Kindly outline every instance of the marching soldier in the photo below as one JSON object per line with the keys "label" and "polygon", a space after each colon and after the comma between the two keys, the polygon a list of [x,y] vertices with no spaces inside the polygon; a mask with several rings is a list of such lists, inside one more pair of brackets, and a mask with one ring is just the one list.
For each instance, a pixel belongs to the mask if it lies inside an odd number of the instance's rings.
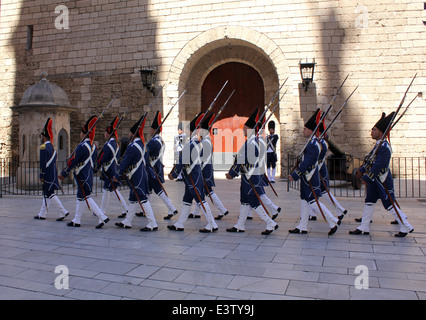
{"label": "marching soldier", "polygon": [[85,138],[77,147],[73,156],[69,160],[66,167],[59,176],[59,179],[64,180],[69,174],[74,167],[74,176],[78,186],[76,208],[75,216],[73,220],[67,224],[68,226],[81,227],[81,218],[84,210],[84,206],[87,205],[90,211],[94,212],[101,222],[95,227],[99,229],[103,227],[110,219],[105,215],[92,198],[91,195],[93,184],[93,171],[97,156],[97,148],[93,141],[95,134],[95,126],[98,118],[96,116],[92,116],[81,129],[80,135],[81,139]]}
{"label": "marching soldier", "polygon": [[142,141],[144,124],[146,119],[144,114],[132,127],[129,133],[129,137],[134,139],[127,147],[126,151],[116,174],[113,179],[117,183],[125,173],[126,179],[130,189],[129,200],[130,203],[127,215],[123,221],[114,224],[118,227],[128,229],[132,227],[132,221],[136,213],[142,209],[148,220],[148,224],[139,231],[155,231],[159,229],[150,203],[148,200],[148,176],[146,170],[146,164],[149,160],[148,155],[145,151],[144,141]]}
{"label": "marching soldier", "polygon": [[168,229],[178,231],[184,231],[184,225],[190,213],[192,202],[195,198],[196,205],[200,206],[203,213],[207,221],[207,226],[198,231],[205,233],[214,232],[218,230],[218,227],[212,214],[209,204],[205,201],[203,181],[201,165],[202,151],[202,145],[200,142],[198,132],[194,132],[203,117],[203,113],[199,113],[190,123],[190,129],[191,137],[190,141],[186,143],[180,155],[177,163],[172,171],[168,176],[170,180],[177,178],[181,172],[185,185],[185,190],[183,198],[183,204],[178,221],[174,224],[168,226]]}
{"label": "marching soldier", "polygon": [[[327,168],[325,161],[325,157],[328,150],[328,142],[329,138],[327,134],[319,140],[321,147],[321,151],[319,157],[318,164],[320,180],[321,193],[324,195],[328,194],[328,196],[325,196],[335,208],[340,211],[340,215],[338,217],[339,220],[342,220],[345,215],[347,214],[347,210],[344,208],[342,206],[335,197],[329,190],[329,176]],[[323,121],[318,128],[319,133],[325,132],[325,126]],[[316,212],[312,210],[310,220],[316,220]]]}
{"label": "marching soldier", "polygon": [[267,135],[267,149],[266,153],[267,157],[267,171],[268,179],[269,179],[271,183],[275,183],[276,165],[277,159],[276,148],[278,140],[278,136],[275,132],[275,122],[271,120],[268,124],[269,135]]}
{"label": "marching soldier", "polygon": [[[201,131],[201,139],[203,154],[201,168],[202,166],[202,172],[205,196],[208,196],[219,211],[218,216],[214,219],[219,220],[226,216],[229,212],[224,206],[219,198],[212,188],[215,184],[214,177],[214,172],[212,154],[213,156],[213,145],[210,136],[210,132],[207,131],[211,125],[214,118],[214,113],[204,119],[200,126],[202,130]],[[199,217],[200,207],[196,206],[195,210],[190,216],[190,218],[193,213],[193,217]]]}
{"label": "marching soldier", "polygon": [[237,224],[225,231],[230,232],[245,232],[245,222],[249,214],[252,207],[258,215],[266,224],[266,230],[260,234],[268,235],[279,227],[268,215],[265,211],[261,202],[261,197],[264,193],[260,164],[259,159],[265,151],[261,146],[255,132],[255,128],[257,125],[258,107],[244,124],[244,133],[247,139],[241,150],[238,153],[234,164],[226,174],[226,179],[232,179],[241,174],[240,201],[240,210]]}
{"label": "marching soldier", "polygon": [[[263,203],[269,212],[273,213],[271,217],[274,221],[278,215],[281,211],[281,208],[274,203],[272,201],[266,194],[266,192],[262,194],[261,193],[260,197]],[[260,169],[261,167],[260,173],[262,176],[263,187],[269,187],[272,182],[267,175],[267,170],[265,170],[268,160],[268,154],[266,151],[266,158],[264,153],[260,158],[259,163]],[[268,145],[267,138],[266,140],[263,134],[259,134],[259,145],[261,148],[261,150],[268,150]],[[252,209],[246,219],[252,219]]]}
{"label": "marching soldier", "polygon": [[57,172],[57,165],[56,167],[57,154],[52,144],[53,139],[52,124],[52,119],[48,118],[40,135],[43,144],[40,147],[40,173],[39,178],[42,183],[43,193],[43,202],[39,213],[33,218],[42,220],[46,219],[47,212],[52,200],[55,202],[60,211],[60,214],[56,221],[62,221],[69,213],[64,207],[55,192],[55,190],[60,190]]}
{"label": "marching soldier", "polygon": [[392,174],[389,167],[392,151],[389,141],[384,137],[383,143],[380,144],[381,138],[386,131],[393,116],[394,112],[386,117],[385,112],[371,130],[371,135],[372,139],[376,140],[376,144],[370,155],[375,153],[375,157],[369,161],[365,161],[361,167],[357,172],[357,177],[362,179],[362,183],[367,185],[365,204],[360,226],[353,231],[348,232],[354,235],[369,234],[369,225],[373,215],[374,209],[374,205],[380,198],[384,208],[392,214],[400,225],[400,229],[399,233],[395,234],[395,237],[404,237],[409,233],[413,232],[413,227],[409,223],[405,214],[398,205],[395,198]]}
{"label": "marching soldier", "polygon": [[[187,137],[185,133],[183,133],[182,128],[182,122],[180,122],[178,126],[178,136],[177,134],[174,138],[174,147],[175,163],[179,160],[179,156],[183,148],[187,141]],[[183,180],[182,177],[181,172],[175,181],[181,181]]]}
{"label": "marching soldier", "polygon": [[[126,215],[128,208],[125,200],[117,188],[121,183],[112,181],[112,178],[116,175],[118,163],[118,158],[120,153],[120,149],[117,143],[118,139],[118,136],[116,128],[118,123],[118,117],[115,118],[106,128],[104,134],[105,139],[108,139],[105,144],[98,159],[98,165],[101,169],[101,172],[104,182],[101,206],[102,212],[106,213],[111,194],[115,193],[121,203],[122,209],[122,215]],[[113,136],[110,135],[114,132]]]}
{"label": "marching soldier", "polygon": [[[164,153],[165,145],[163,140],[160,135],[161,129],[163,128],[160,128],[158,133],[154,136],[151,139],[147,144],[147,151],[149,156],[149,160],[146,167],[148,175],[149,187],[150,194],[153,190],[163,202],[164,202],[168,209],[168,214],[164,219],[169,219],[178,213],[178,212],[167,195],[162,184],[165,182],[164,177],[164,166],[161,159]],[[158,110],[151,125],[151,136],[155,133],[160,126],[161,122],[161,114]]]}
{"label": "marching soldier", "polygon": [[[331,228],[327,235],[333,235],[337,230],[340,221],[332,215],[332,213],[319,201],[319,197],[321,197],[321,191],[319,173],[317,165],[321,147],[316,137],[313,137],[311,141],[307,144],[303,154],[303,158],[295,171],[288,177],[290,181],[296,181],[301,179],[300,189],[301,205],[301,216],[299,224],[295,229],[289,230],[290,233],[299,233],[306,234],[307,230],[308,220],[310,211],[314,210],[318,215],[319,211]],[[303,135],[307,138],[311,136],[316,127],[317,120],[316,119],[319,114],[320,109],[318,108],[311,118],[306,122],[303,131]]]}

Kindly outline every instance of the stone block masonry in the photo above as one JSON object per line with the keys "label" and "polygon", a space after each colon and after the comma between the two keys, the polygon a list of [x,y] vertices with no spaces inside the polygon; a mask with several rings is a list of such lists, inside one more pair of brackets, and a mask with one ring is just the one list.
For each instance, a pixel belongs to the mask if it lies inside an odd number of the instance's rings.
{"label": "stone block masonry", "polygon": [[[204,79],[213,68],[230,61],[246,63],[258,70],[265,82],[265,101],[268,101],[281,82],[289,76],[286,86],[288,93],[281,103],[278,113],[281,157],[300,148],[303,141],[294,138],[300,135],[305,118],[317,105],[325,107],[346,75],[351,74],[336,104],[340,105],[357,84],[359,88],[331,132],[335,141],[347,152],[362,157],[372,145],[368,132],[383,111],[389,113],[397,107],[408,83],[417,71],[417,77],[406,100],[419,96],[394,131],[393,153],[398,156],[417,156],[425,153],[421,146],[426,145],[425,59],[426,37],[424,21],[424,1],[399,1],[383,0],[373,3],[366,1],[271,1],[213,1],[195,0],[191,1],[147,0],[121,1],[111,0],[64,1],[65,11],[55,12],[60,3],[51,0],[22,1],[2,0],[0,28],[0,55],[3,62],[0,71],[0,158],[14,154],[18,151],[17,122],[9,107],[17,104],[26,88],[35,83],[41,71],[47,70],[50,80],[66,90],[72,104],[81,110],[72,119],[71,145],[77,144],[80,127],[90,114],[99,113],[111,100],[113,92],[121,92],[121,97],[101,123],[102,128],[116,115],[128,111],[129,116],[122,126],[123,134],[154,99],[142,86],[138,70],[142,66],[153,65],[158,67],[157,86],[164,86],[164,95],[153,111],[160,110],[165,114],[181,91],[188,89],[188,96],[180,102],[176,111],[180,118],[174,117],[163,130],[169,152],[172,147],[172,140],[179,120],[189,120],[201,107],[200,89]],[[313,100],[299,97],[300,70],[299,60],[308,58],[317,61],[314,77],[316,91]],[[102,142],[102,130],[98,130],[96,140]],[[166,165],[171,166],[172,157],[166,156]],[[224,49],[237,48],[234,55]],[[33,26],[32,37],[28,33],[28,26]],[[247,48],[244,55],[240,48]],[[26,48],[31,40],[31,49]]]}

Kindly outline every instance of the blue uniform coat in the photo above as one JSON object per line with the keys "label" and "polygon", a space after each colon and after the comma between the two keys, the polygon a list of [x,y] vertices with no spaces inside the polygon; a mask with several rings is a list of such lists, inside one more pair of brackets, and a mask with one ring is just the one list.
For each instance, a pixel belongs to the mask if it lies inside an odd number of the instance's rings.
{"label": "blue uniform coat", "polygon": [[300,195],[301,199],[310,202],[315,199],[314,195],[311,190],[309,183],[311,183],[315,193],[317,197],[321,196],[320,180],[317,165],[321,148],[319,143],[317,139],[313,138],[311,142],[307,145],[304,151],[302,159],[298,167],[291,175],[294,181],[301,179],[300,190]]}
{"label": "blue uniform coat", "polygon": [[161,163],[161,158],[164,152],[164,143],[162,139],[159,135],[155,135],[147,144],[147,149],[149,160],[146,165],[146,169],[148,173],[149,191],[153,190],[157,194],[162,191],[160,184],[157,179],[157,175],[161,183],[165,183],[164,176],[164,166],[162,162]]}
{"label": "blue uniform coat", "polygon": [[43,179],[43,195],[48,198],[53,194],[55,190],[60,190],[57,174],[57,165],[56,167],[57,156],[56,152],[53,146],[49,140],[46,143],[40,146],[40,173],[39,175],[40,179]]}
{"label": "blue uniform coat", "polygon": [[391,147],[388,141],[384,141],[377,151],[375,158],[371,163],[364,163],[362,167],[359,169],[364,175],[362,179],[367,183],[367,194],[365,200],[366,203],[376,203],[378,199],[381,199],[384,208],[387,209],[391,206],[391,202],[382,184],[383,181],[386,185],[393,200],[395,200],[393,180],[389,166],[392,152]]}
{"label": "blue uniform coat", "polygon": [[[186,203],[191,204],[194,199],[198,203],[200,202],[197,194],[197,192],[203,202],[204,200],[204,188],[202,176],[201,162],[202,154],[202,145],[199,141],[197,137],[193,137],[190,141],[185,144],[177,162],[175,168],[172,172],[172,177],[177,178],[181,172],[185,185],[185,190],[183,198],[183,202]],[[191,183],[190,176],[194,184]]]}
{"label": "blue uniform coat", "polygon": [[238,153],[233,166],[231,168],[228,173],[230,176],[235,177],[241,174],[240,199],[241,204],[249,205],[253,208],[257,208],[260,204],[260,202],[252,188],[248,180],[249,178],[259,196],[265,193],[263,186],[264,185],[263,176],[261,173],[260,160],[260,156],[262,156],[262,149],[258,139],[253,135],[248,139]]}
{"label": "blue uniform coat", "polygon": [[120,150],[114,138],[112,138],[107,142],[106,142],[103,148],[103,152],[101,156],[98,160],[99,165],[101,168],[102,175],[104,182],[103,188],[109,191],[113,191],[113,187],[111,185],[111,181],[116,189],[122,183],[118,182],[113,182],[112,179],[117,174],[118,158],[120,154]]}
{"label": "blue uniform coat", "polygon": [[[134,141],[127,146],[126,152],[123,159],[120,164],[116,175],[116,179],[119,180],[122,175],[126,174],[128,179],[134,187],[130,186],[129,201],[132,202],[137,202],[138,200],[137,196],[141,202],[147,200],[148,192],[148,177],[145,166],[148,160],[149,162],[148,155],[145,151],[144,144],[140,138],[136,138]],[[136,197],[135,190],[137,194]]]}
{"label": "blue uniform coat", "polygon": [[[74,154],[69,160],[66,167],[61,174],[63,177],[67,177],[72,169],[75,168],[74,176],[76,180],[78,188],[77,195],[77,199],[82,200],[86,197],[90,196],[93,186],[93,171],[97,156],[97,149],[95,144],[91,145],[89,139],[85,139],[83,142],[78,145]],[[82,191],[81,186],[83,189]]]}

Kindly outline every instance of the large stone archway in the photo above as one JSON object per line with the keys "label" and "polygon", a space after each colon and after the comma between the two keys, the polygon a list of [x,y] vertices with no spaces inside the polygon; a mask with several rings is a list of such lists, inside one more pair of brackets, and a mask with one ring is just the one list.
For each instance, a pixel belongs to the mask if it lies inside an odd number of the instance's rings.
{"label": "large stone archway", "polygon": [[[201,34],[186,44],[174,60],[171,66],[168,79],[166,94],[171,102],[186,89],[187,93],[173,111],[174,115],[173,120],[168,123],[169,128],[165,128],[164,133],[167,140],[167,132],[172,142],[179,121],[187,121],[193,118],[201,109],[201,98],[202,84],[211,71],[221,65],[231,62],[238,62],[248,65],[257,71],[263,80],[264,87],[265,103],[269,102],[283,81],[291,75],[289,66],[283,52],[273,41],[263,34],[248,28],[232,26],[233,27],[221,27],[209,30]],[[279,130],[280,110],[292,107],[292,95],[288,94],[280,104],[272,118],[278,125],[277,133]],[[166,159],[166,166],[173,162]],[[291,79],[287,84],[291,86]],[[281,94],[286,89],[283,88]]]}

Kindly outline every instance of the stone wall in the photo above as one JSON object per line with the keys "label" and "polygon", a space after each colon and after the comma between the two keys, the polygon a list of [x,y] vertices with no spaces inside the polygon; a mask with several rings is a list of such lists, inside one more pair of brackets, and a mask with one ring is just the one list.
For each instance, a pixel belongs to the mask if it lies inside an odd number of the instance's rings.
{"label": "stone wall", "polygon": [[[79,107],[79,112],[72,115],[71,148],[78,142],[78,132],[90,114],[99,114],[117,92],[121,94],[99,126],[103,129],[113,116],[128,112],[122,127],[123,135],[153,100],[153,95],[142,88],[138,69],[145,65],[155,65],[159,69],[157,85],[163,87],[162,97],[152,111],[161,110],[164,115],[185,88],[189,91],[174,110],[163,131],[164,138],[170,152],[178,121],[190,119],[201,107],[200,93],[202,81],[213,68],[225,62],[236,61],[248,64],[260,72],[265,84],[265,102],[269,100],[282,82],[289,77],[284,90],[288,90],[276,115],[281,124],[279,128],[283,166],[288,152],[297,152],[303,144],[301,133],[303,124],[318,105],[325,108],[348,73],[350,75],[336,103],[339,107],[355,87],[359,87],[331,132],[334,141],[345,151],[361,158],[372,145],[368,132],[383,112],[391,112],[397,107],[410,80],[417,72],[417,77],[407,97],[407,102],[418,97],[392,134],[393,151],[396,156],[424,156],[426,152],[425,52],[426,43],[424,2],[407,0],[353,1],[303,1],[253,0],[249,1],[159,0],[85,0],[60,2],[51,0],[17,1],[1,1],[0,55],[4,61],[0,66],[0,123],[0,157],[16,152],[18,141],[15,137],[18,124],[9,107],[18,103],[25,89],[34,83],[42,70],[48,71],[50,81],[62,87],[67,93],[72,105]],[[316,61],[314,81],[307,92],[300,90],[299,60],[308,58]],[[26,49],[28,25],[33,25],[32,49]],[[96,140],[103,143],[102,130],[98,131]],[[59,5],[64,5],[67,10],[55,12]],[[169,167],[173,157],[167,157],[166,163]]]}

